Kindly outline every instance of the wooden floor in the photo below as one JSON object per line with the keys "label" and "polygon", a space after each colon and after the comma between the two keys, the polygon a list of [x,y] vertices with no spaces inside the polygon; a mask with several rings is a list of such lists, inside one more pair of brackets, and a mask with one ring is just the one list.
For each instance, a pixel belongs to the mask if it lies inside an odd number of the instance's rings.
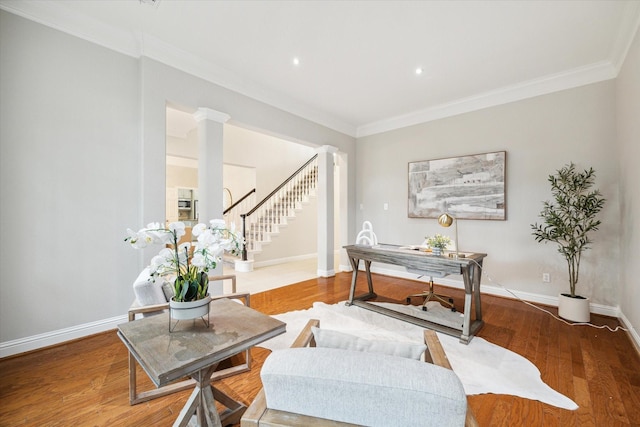
{"label": "wooden floor", "polygon": [[[567,411],[534,401],[506,395],[487,394],[468,397],[480,426],[640,426],[640,358],[627,334],[581,326],[568,326],[537,310],[517,301],[483,295],[483,315],[486,325],[477,335],[522,355],[535,363],[547,384],[574,400],[581,407],[576,411]],[[127,351],[116,335],[115,330],[54,347],[0,360],[0,426],[171,426],[186,400],[189,390],[133,406],[128,404],[128,365]],[[252,295],[252,307],[267,314],[274,314],[310,307],[315,300],[331,303],[347,300],[350,274],[340,273],[334,278],[312,280],[262,293]],[[259,372],[268,350],[255,347],[253,371],[220,381],[219,386],[248,405],[260,388]],[[377,292],[391,300],[403,301],[406,295],[424,289],[424,283],[376,275],[374,281]],[[591,322],[617,326],[618,320],[594,315]],[[456,298],[457,309],[461,310],[461,291],[435,287]],[[141,370],[138,382],[144,387],[153,387]],[[364,282],[357,287],[365,288]]]}

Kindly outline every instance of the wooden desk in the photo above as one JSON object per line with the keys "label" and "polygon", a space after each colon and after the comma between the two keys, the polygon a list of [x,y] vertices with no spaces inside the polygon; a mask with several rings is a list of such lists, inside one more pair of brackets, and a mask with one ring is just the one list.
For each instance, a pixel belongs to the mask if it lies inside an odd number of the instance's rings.
{"label": "wooden desk", "polygon": [[[228,299],[219,299],[211,302],[210,311],[210,324],[208,328],[202,322],[180,321],[172,333],[168,331],[168,313],[158,315],[118,325],[118,335],[157,387],[161,387],[186,376],[191,376],[195,381],[195,388],[173,426],[186,426],[195,413],[197,418],[197,426],[219,426],[238,423],[246,407],[211,385],[211,377],[219,363],[232,355],[237,354],[268,339],[285,332],[287,324]],[[219,414],[216,408],[215,399],[229,409]]]}
{"label": "wooden desk", "polygon": [[[442,256],[435,256],[423,251],[415,250],[405,246],[381,244],[376,246],[356,245],[345,246],[353,271],[349,299],[346,305],[355,305],[427,328],[459,337],[461,342],[467,344],[483,325],[482,316],[480,287],[482,263],[487,254],[475,253],[465,253],[467,257],[457,259],[451,258],[446,254]],[[370,267],[372,262],[376,262],[404,266],[409,271],[427,276],[442,277],[451,274],[462,274],[465,290],[464,315],[463,325],[459,328],[440,324],[388,309],[366,302],[366,300],[376,297],[371,276]],[[356,296],[355,291],[360,259],[363,260],[367,277],[368,293]],[[475,306],[475,319],[472,319],[472,305]]]}

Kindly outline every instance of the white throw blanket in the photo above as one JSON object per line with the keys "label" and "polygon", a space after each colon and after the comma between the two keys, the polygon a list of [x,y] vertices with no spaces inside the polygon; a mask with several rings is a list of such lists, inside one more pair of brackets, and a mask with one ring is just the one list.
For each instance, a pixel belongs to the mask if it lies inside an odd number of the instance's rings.
{"label": "white throw blanket", "polygon": [[[508,394],[539,401],[565,409],[574,410],[579,408],[572,400],[554,390],[541,380],[539,370],[525,358],[517,354],[478,337],[473,338],[468,345],[461,344],[458,338],[437,333],[451,365],[463,384],[466,394],[470,395],[487,393]],[[321,328],[337,330],[364,338],[414,342],[423,343],[423,328],[355,306],[346,306],[344,302],[333,305],[316,302],[311,309],[291,312],[272,316],[287,323],[287,332],[263,343],[259,346],[272,350],[288,348],[304,327],[309,319],[319,319]],[[382,306],[420,316],[422,312],[419,307],[385,303],[377,303]],[[429,315],[451,317],[451,312],[436,303],[428,303]]]}

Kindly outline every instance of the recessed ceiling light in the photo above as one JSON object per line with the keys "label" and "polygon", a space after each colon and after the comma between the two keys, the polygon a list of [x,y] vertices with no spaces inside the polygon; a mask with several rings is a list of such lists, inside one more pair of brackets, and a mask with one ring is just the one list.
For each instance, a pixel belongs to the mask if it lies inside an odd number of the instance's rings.
{"label": "recessed ceiling light", "polygon": [[415,70],[416,75],[421,75],[423,72],[423,68],[419,67]]}
{"label": "recessed ceiling light", "polygon": [[297,66],[300,65],[300,61],[298,57],[294,57],[292,63],[293,61],[293,65]]}

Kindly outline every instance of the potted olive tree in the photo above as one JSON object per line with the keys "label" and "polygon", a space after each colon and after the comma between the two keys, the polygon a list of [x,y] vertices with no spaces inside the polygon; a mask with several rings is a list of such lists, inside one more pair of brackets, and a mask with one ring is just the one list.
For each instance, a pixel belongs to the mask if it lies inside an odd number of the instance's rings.
{"label": "potted olive tree", "polygon": [[595,178],[595,172],[593,168],[586,169],[582,172],[576,171],[574,163],[570,163],[558,170],[556,174],[548,177],[554,202],[545,201],[539,216],[542,220],[542,224],[535,223],[531,225],[533,236],[537,242],[553,242],[557,244],[559,253],[565,258],[568,267],[569,281],[569,293],[561,293],[559,297],[558,310],[559,316],[568,320],[579,322],[590,322],[589,298],[576,294],[576,287],[579,277],[579,271],[582,253],[589,248],[592,242],[589,235],[593,231],[597,230],[602,221],[595,218],[603,207],[605,200],[597,189],[592,191]]}

